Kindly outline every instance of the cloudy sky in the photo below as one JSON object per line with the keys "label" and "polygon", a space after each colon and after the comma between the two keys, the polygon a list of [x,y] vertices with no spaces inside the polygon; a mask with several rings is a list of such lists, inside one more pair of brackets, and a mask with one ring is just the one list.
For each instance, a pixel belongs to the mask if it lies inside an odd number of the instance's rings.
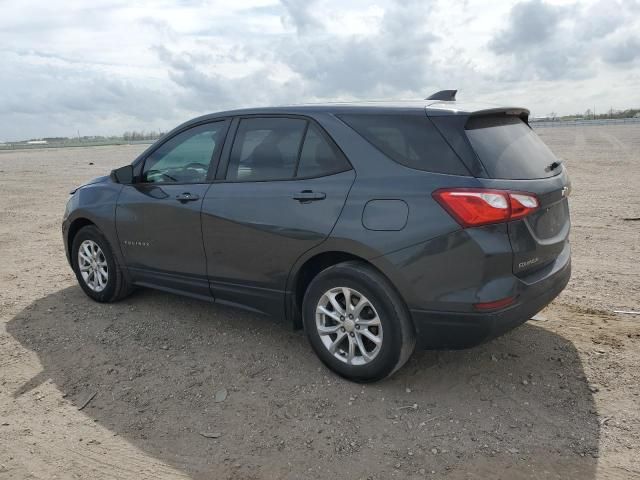
{"label": "cloudy sky", "polygon": [[528,106],[535,116],[555,112],[559,114],[640,106],[640,0],[567,1],[563,0],[482,1],[408,0],[196,0],[150,1],[110,0],[18,1],[0,0],[0,141],[59,135],[119,134],[128,129],[165,130],[195,115],[235,107],[348,99],[419,99],[439,89],[458,88],[458,98]]}

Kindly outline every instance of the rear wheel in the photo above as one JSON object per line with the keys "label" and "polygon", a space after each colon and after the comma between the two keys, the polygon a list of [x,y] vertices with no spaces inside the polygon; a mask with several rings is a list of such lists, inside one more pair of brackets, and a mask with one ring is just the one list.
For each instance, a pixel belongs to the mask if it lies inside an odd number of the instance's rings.
{"label": "rear wheel", "polygon": [[326,365],[337,373],[349,379],[360,382],[368,382],[381,379],[392,374],[407,361],[415,346],[415,334],[405,305],[388,280],[376,270],[362,262],[351,261],[339,264],[323,271],[315,277],[307,289],[303,304],[303,320],[306,333],[315,352]]}
{"label": "rear wheel", "polygon": [[71,255],[73,268],[80,286],[87,295],[98,302],[113,302],[125,297],[131,292],[131,287],[116,260],[108,241],[95,226],[85,226],[75,236],[72,244]]}

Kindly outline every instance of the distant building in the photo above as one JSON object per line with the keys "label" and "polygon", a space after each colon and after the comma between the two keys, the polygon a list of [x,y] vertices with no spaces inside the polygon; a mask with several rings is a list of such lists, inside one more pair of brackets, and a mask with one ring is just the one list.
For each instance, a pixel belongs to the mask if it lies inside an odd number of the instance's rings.
{"label": "distant building", "polygon": [[25,142],[29,145],[39,145],[45,144],[49,143],[45,140],[32,140]]}
{"label": "distant building", "polygon": [[640,112],[639,112],[635,114],[633,118],[640,118]]}

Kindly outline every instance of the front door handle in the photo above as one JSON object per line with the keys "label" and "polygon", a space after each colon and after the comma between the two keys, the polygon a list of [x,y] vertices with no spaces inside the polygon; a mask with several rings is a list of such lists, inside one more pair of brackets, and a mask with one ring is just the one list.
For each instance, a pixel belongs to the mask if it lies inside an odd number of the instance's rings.
{"label": "front door handle", "polygon": [[326,194],[322,192],[314,192],[310,190],[304,190],[300,192],[293,195],[292,198],[302,203],[306,203],[314,201],[324,200],[326,198]]}
{"label": "front door handle", "polygon": [[195,201],[199,199],[198,195],[187,192],[184,192],[184,193],[177,195],[176,198],[179,202],[184,203],[192,201]]}

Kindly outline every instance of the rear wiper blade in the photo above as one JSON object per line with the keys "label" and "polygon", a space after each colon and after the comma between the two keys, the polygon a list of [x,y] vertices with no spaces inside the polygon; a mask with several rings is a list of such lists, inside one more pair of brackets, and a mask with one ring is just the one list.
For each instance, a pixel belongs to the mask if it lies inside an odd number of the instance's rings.
{"label": "rear wiper blade", "polygon": [[562,161],[554,161],[554,162],[547,166],[545,170],[548,171],[552,171],[562,165]]}

